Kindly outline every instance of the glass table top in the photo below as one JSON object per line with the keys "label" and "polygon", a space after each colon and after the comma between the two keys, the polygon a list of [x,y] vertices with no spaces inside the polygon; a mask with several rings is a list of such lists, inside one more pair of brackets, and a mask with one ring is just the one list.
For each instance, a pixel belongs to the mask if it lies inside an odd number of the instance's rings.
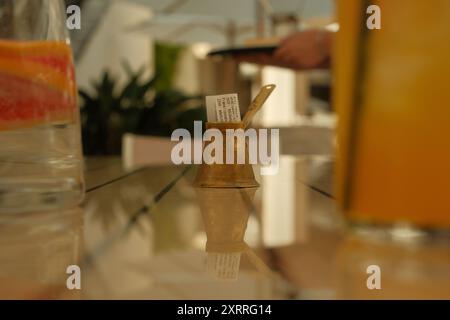
{"label": "glass table top", "polygon": [[[349,229],[333,198],[333,159],[326,156],[282,156],[277,176],[260,176],[254,168],[260,187],[243,189],[195,188],[193,184],[197,166],[162,165],[125,170],[120,158],[90,158],[86,160],[86,199],[79,208],[58,212],[0,217],[0,298],[51,299],[381,299],[450,298],[450,246],[448,241],[427,241],[419,237],[382,239]],[[80,266],[81,290],[69,290],[67,268],[73,265]],[[369,266],[378,265],[381,271],[381,290],[368,289]]]}

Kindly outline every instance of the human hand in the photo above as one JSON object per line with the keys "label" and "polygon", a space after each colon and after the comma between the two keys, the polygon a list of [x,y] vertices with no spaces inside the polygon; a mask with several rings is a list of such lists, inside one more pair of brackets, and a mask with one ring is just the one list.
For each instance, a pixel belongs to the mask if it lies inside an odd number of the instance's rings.
{"label": "human hand", "polygon": [[267,53],[247,54],[237,54],[233,57],[240,62],[245,62],[283,67],[299,70],[303,70],[319,68],[328,68],[330,63],[330,58],[332,38],[332,33],[324,30],[308,30],[293,34],[282,41],[277,49],[271,54]]}

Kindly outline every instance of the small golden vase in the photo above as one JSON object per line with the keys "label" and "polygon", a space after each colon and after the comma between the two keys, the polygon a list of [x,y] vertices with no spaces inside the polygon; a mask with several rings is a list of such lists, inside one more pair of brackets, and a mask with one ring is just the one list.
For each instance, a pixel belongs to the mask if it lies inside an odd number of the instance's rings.
{"label": "small golden vase", "polygon": [[[213,188],[248,188],[259,187],[259,185],[255,178],[252,165],[249,162],[249,153],[248,142],[245,141],[245,153],[246,160],[244,164],[209,164],[203,163],[199,166],[194,184],[196,187]],[[223,139],[223,147],[224,163],[227,152],[226,133],[226,129],[240,129],[245,130],[245,126],[243,122],[229,122],[225,123],[207,122],[206,125],[206,129],[218,129],[222,133]],[[236,163],[237,161],[237,157],[238,145],[235,140],[234,147],[234,157]],[[204,145],[205,148],[211,142],[206,142]]]}

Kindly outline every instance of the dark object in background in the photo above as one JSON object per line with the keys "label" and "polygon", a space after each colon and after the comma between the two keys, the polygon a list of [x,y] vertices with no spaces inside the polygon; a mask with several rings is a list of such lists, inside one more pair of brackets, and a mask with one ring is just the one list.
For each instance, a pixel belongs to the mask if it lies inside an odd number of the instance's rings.
{"label": "dark object in background", "polygon": [[67,6],[72,5],[76,5],[81,6],[82,4],[85,0],[65,0],[65,2]]}
{"label": "dark object in background", "polygon": [[132,72],[129,67],[125,66],[130,79],[122,90],[117,90],[117,81],[106,70],[100,81],[93,83],[95,91],[93,95],[81,90],[79,93],[83,101],[81,108],[81,121],[82,127],[83,149],[85,155],[116,155],[121,153],[122,134],[129,133],[170,137],[173,131],[178,128],[184,128],[193,133],[193,124],[195,120],[206,121],[206,115],[201,96],[188,96],[175,89],[156,89],[158,82],[156,78],[143,80],[144,68],[136,73]]}
{"label": "dark object in background", "polygon": [[277,45],[268,45],[264,46],[247,46],[230,48],[226,48],[214,50],[208,53],[208,56],[216,56],[239,55],[260,53],[264,53],[271,54],[277,49]]}
{"label": "dark object in background", "polygon": [[327,102],[331,104],[331,94],[332,90],[330,85],[320,84],[313,84],[312,86],[311,84],[310,92],[311,96],[325,102]]}

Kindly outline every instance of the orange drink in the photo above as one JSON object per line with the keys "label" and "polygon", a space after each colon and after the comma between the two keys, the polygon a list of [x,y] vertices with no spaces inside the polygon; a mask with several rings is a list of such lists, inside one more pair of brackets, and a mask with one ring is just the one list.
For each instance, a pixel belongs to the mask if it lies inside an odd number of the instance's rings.
{"label": "orange drink", "polygon": [[46,123],[75,122],[78,117],[78,112],[76,102],[76,91],[71,51],[70,47],[63,41],[22,41],[0,40],[0,85],[2,89],[0,93],[0,131],[23,128]]}
{"label": "orange drink", "polygon": [[0,146],[0,213],[28,212],[70,207],[79,204],[83,195],[83,180],[79,113],[76,99],[77,95],[71,49],[65,41],[49,40],[42,41],[10,40],[0,40]]}
{"label": "orange drink", "polygon": [[368,1],[352,0],[339,0],[338,5],[338,16],[340,27],[336,42],[334,61],[336,81],[335,101],[339,119],[338,134],[337,195],[338,201],[351,222],[386,225],[405,223],[422,228],[450,229],[450,0],[421,1],[389,0],[369,1],[381,8],[381,29],[369,30],[366,25]]}
{"label": "orange drink", "polygon": [[79,109],[77,103],[77,91],[75,79],[74,64],[66,26],[66,6],[63,0],[42,1],[30,0],[14,1],[0,1],[1,22],[0,34],[0,215],[15,214],[26,214],[40,212],[57,212],[77,206],[82,201],[84,194],[83,162],[81,142]]}

